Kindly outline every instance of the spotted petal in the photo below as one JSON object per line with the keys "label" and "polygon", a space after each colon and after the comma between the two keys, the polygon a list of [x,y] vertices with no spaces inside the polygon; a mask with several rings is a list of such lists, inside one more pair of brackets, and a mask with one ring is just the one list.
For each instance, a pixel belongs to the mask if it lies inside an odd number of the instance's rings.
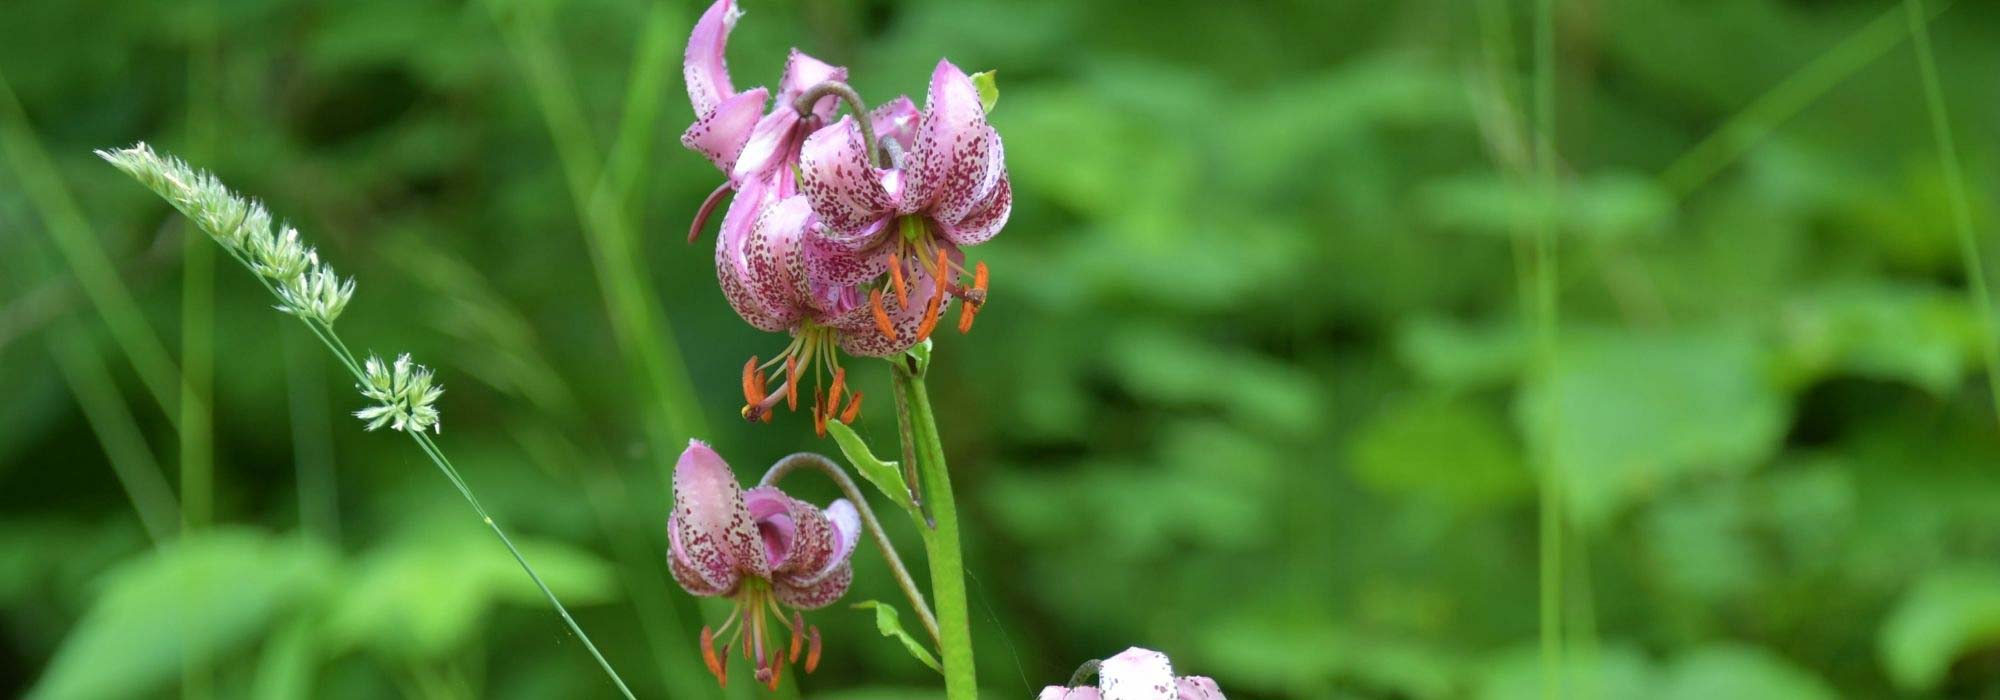
{"label": "spotted petal", "polygon": [[731,173],[762,120],[761,115],[769,92],[764,88],[760,87],[723,99],[713,110],[697,113],[701,115],[682,135],[680,140],[684,146],[702,154],[725,173]]}
{"label": "spotted petal", "polygon": [[779,602],[787,606],[805,610],[821,608],[839,599],[851,585],[853,576],[850,562],[842,562],[830,572],[811,584],[800,586],[792,585],[781,579],[774,582],[773,590]]}
{"label": "spotted petal", "polygon": [[1177,679],[1179,700],[1226,700],[1215,681],[1210,678],[1202,676],[1184,676]]}
{"label": "spotted petal", "polygon": [[941,224],[945,238],[960,246],[972,246],[989,240],[1004,227],[1011,213],[1011,185],[1003,169],[996,186],[983,201],[955,222]]}
{"label": "spotted petal", "polygon": [[715,265],[719,285],[732,308],[748,323],[761,330],[775,332],[789,329],[803,314],[803,309],[774,303],[750,284],[753,277],[745,250],[754,225],[770,203],[772,184],[761,180],[750,180],[735,194],[722,223],[716,246]]}
{"label": "spotted petal", "polygon": [[988,124],[977,91],[968,76],[948,61],[940,61],[934,72],[914,144],[903,168],[907,180],[899,208],[904,213],[931,212],[940,222],[955,222],[985,199],[998,182],[1003,158],[997,133]]}
{"label": "spotted petal", "polygon": [[760,486],[746,492],[745,500],[759,531],[772,578],[783,580],[789,579],[799,572],[817,573],[835,550],[836,536],[824,513],[819,509],[785,494],[774,486]]}
{"label": "spotted petal", "polygon": [[673,480],[674,508],[669,519],[671,569],[689,591],[698,595],[733,590],[744,575],[762,575],[768,570],[756,527],[744,502],[742,491],[727,463],[703,442],[693,440],[677,461]]}
{"label": "spotted petal", "polygon": [[1099,687],[1102,691],[1104,700],[1176,700],[1178,687],[1168,657],[1160,652],[1132,647],[1102,662],[1099,671]]}
{"label": "spotted petal", "polygon": [[859,128],[850,115],[814,133],[806,139],[800,157],[800,188],[811,201],[813,209],[832,236],[848,236],[886,218],[895,211],[896,205],[891,193],[882,181],[883,174],[871,165]]}
{"label": "spotted petal", "polygon": [[[826,81],[846,81],[848,76],[846,68],[827,64],[794,48],[790,51],[780,84],[780,107],[789,112],[792,104],[809,89]],[[830,118],[840,105],[837,97],[830,95],[819,99],[813,107],[813,112],[823,120]]]}
{"label": "spotted petal", "polygon": [[760,212],[745,243],[743,252],[747,265],[749,287],[767,306],[778,310],[781,317],[795,320],[807,311],[810,298],[799,247],[807,229],[814,224],[811,210],[803,197],[795,195],[775,201]]}
{"label": "spotted petal", "polygon": [[703,14],[690,36],[684,55],[684,78],[694,113],[699,117],[714,111],[725,100],[736,95],[727,70],[725,53],[728,35],[743,13],[732,0],[717,0]]}

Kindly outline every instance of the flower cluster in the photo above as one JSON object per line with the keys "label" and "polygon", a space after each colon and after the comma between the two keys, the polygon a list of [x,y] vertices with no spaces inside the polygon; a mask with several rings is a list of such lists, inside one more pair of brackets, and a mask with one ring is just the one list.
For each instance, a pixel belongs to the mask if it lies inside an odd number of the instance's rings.
{"label": "flower cluster", "polygon": [[[745,419],[766,422],[779,402],[796,409],[805,378],[815,381],[813,413],[817,430],[836,415],[850,421],[859,408],[859,391],[843,406],[839,352],[862,356],[893,356],[928,338],[954,299],[963,305],[958,327],[967,332],[986,297],[988,276],[984,262],[967,268],[963,248],[989,240],[1004,227],[1012,207],[1001,138],[986,120],[986,105],[972,79],[947,60],[933,70],[924,109],[901,96],[869,112],[846,82],[847,72],[793,49],[768,112],[769,89],[735,90],[724,59],[727,36],[741,15],[733,0],[717,0],[697,23],[687,47],[683,72],[697,119],[682,136],[683,144],[707,157],[728,177],[703,205],[690,230],[691,241],[726,197],[715,253],[718,281],[730,304],[744,320],[759,329],[792,334],[791,344],[766,362],[753,357],[744,368]],[[851,113],[832,121],[844,101]]]}
{"label": "flower cluster", "polygon": [[353,279],[342,280],[330,267],[320,262],[316,251],[304,245],[296,229],[286,225],[274,234],[271,216],[260,203],[238,196],[210,173],[195,170],[178,158],[162,157],[143,142],[127,148],[95,151],[98,156],[130,175],[173,205],[231,254],[263,279],[280,298],[279,310],[331,327],[355,292]]}
{"label": "flower cluster", "polygon": [[[725,686],[730,649],[740,644],[742,655],[755,665],[755,679],[775,691],[785,662],[797,663],[803,651],[808,674],[816,668],[822,651],[818,627],[807,625],[800,611],[825,607],[843,595],[853,579],[850,558],[860,538],[860,515],[851,502],[840,498],[823,510],[789,496],[772,485],[743,490],[725,461],[704,443],[692,440],[677,462],[673,479],[674,506],[668,521],[670,571],[681,587],[698,596],[730,598],[735,606],[721,629],[702,628],[703,661]],[[789,632],[789,643],[781,647],[776,640],[780,627]]]}
{"label": "flower cluster", "polygon": [[1224,696],[1213,679],[1201,676],[1175,676],[1168,657],[1162,653],[1137,647],[1132,647],[1096,665],[1098,685],[1048,686],[1038,696],[1038,700],[1224,700]]}
{"label": "flower cluster", "polygon": [[387,425],[396,430],[406,432],[441,431],[439,413],[434,404],[443,392],[442,387],[434,386],[431,369],[414,364],[407,353],[398,357],[390,367],[380,357],[372,355],[364,363],[365,380],[358,388],[365,397],[375,402],[373,406],[354,412],[355,417],[367,422],[366,429],[372,431]]}

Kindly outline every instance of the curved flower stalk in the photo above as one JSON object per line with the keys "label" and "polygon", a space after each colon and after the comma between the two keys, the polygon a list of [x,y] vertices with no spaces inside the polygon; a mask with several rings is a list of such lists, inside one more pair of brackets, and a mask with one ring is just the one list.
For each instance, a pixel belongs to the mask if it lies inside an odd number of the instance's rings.
{"label": "curved flower stalk", "polygon": [[[675,504],[668,521],[670,569],[676,581],[692,595],[729,598],[735,604],[729,618],[719,629],[702,628],[703,659],[720,684],[726,684],[729,649],[740,641],[743,656],[755,665],[756,680],[775,691],[786,663],[797,663],[803,651],[805,672],[815,671],[822,651],[818,628],[807,624],[801,612],[825,607],[843,596],[852,581],[851,556],[860,537],[861,521],[853,503],[840,498],[822,510],[786,495],[773,485],[743,490],[724,460],[704,443],[692,440],[676,465],[673,483]],[[788,647],[776,643],[779,627],[790,633]]]}
{"label": "curved flower stalk", "polygon": [[[1078,673],[1079,678],[1073,679],[1069,686],[1047,686],[1038,696],[1038,700],[1224,700],[1224,696],[1212,679],[1201,676],[1175,676],[1169,658],[1162,653],[1137,647],[1133,647],[1101,662],[1088,662]],[[1094,671],[1099,679],[1095,686],[1084,685],[1079,681]]]}
{"label": "curved flower stalk", "polygon": [[277,309],[298,318],[328,349],[358,382],[357,389],[375,404],[355,413],[371,431],[387,425],[409,436],[495,534],[624,697],[633,698],[633,693],[503,530],[473,494],[458,471],[428,433],[439,430],[439,413],[434,404],[444,391],[433,384],[431,371],[402,355],[390,366],[375,356],[360,364],[332,326],[356,290],[352,279],[342,281],[288,225],[274,235],[270,217],[262,205],[237,195],[209,173],[198,172],[177,158],[162,157],[142,142],[128,148],[96,151],[100,157],[131,176],[177,208],[250,272],[281,302]]}

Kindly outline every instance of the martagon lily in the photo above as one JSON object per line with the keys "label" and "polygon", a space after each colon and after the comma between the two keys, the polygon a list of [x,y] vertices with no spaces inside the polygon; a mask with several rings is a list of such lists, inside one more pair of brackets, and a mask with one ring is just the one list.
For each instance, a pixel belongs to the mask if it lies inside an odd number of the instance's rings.
{"label": "martagon lily", "polygon": [[1137,647],[1132,647],[1096,665],[1098,685],[1048,686],[1038,696],[1038,700],[1224,700],[1224,696],[1212,679],[1201,676],[1175,676],[1169,658],[1162,653]]}
{"label": "martagon lily", "polygon": [[[822,652],[818,627],[806,624],[801,611],[819,609],[841,598],[852,581],[851,557],[861,532],[860,517],[853,503],[839,498],[823,510],[793,498],[771,485],[743,490],[725,461],[706,444],[693,440],[678,460],[673,477],[674,506],[668,522],[670,570],[675,580],[692,595],[729,598],[734,604],[730,617],[720,628],[702,627],[703,660],[722,685],[727,683],[727,664],[732,646],[740,645],[742,655],[755,665],[755,679],[775,691],[786,663],[797,663],[803,652],[805,672],[815,670]],[[779,628],[789,632],[788,645],[778,645]]]}
{"label": "martagon lily", "polygon": [[[697,120],[682,136],[683,144],[705,156],[728,176],[696,215],[689,237],[696,237],[723,198],[733,196],[721,224],[715,257],[718,282],[733,309],[754,328],[792,334],[793,342],[766,362],[752,356],[743,369],[744,418],[768,422],[779,402],[796,409],[807,376],[814,380],[813,419],[818,433],[836,416],[849,423],[859,414],[861,392],[848,393],[838,355],[887,356],[899,353],[928,337],[953,296],[969,300],[961,328],[969,328],[972,310],[984,297],[984,267],[970,290],[951,283],[944,270],[962,270],[962,256],[914,238],[908,245],[887,246],[828,231],[816,202],[800,189],[804,147],[845,100],[857,108],[861,100],[845,84],[846,70],[792,50],[776,102],[766,114],[767,88],[735,91],[725,63],[727,36],[742,13],[732,0],[719,0],[708,9],[692,32],[685,55],[684,74]],[[884,133],[885,154],[916,152],[925,119],[907,98],[900,98],[866,115],[869,133]],[[837,184],[821,176],[811,181],[823,193]],[[989,222],[986,238],[1005,221],[1004,203],[999,220]],[[831,177],[831,165],[822,160],[814,171]],[[984,124],[976,90],[970,97]],[[850,115],[839,124],[858,129]],[[966,148],[968,158],[987,151]],[[950,219],[966,230],[964,216]],[[894,288],[894,296],[884,299],[883,288]]]}

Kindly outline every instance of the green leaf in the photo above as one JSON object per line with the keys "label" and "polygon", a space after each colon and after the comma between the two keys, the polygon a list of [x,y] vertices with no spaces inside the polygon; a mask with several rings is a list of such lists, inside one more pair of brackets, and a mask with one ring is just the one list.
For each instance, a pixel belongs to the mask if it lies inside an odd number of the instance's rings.
{"label": "green leaf", "polygon": [[984,111],[990,114],[999,99],[999,91],[996,80],[996,71],[989,70],[973,74],[971,78],[978,92]]}
{"label": "green leaf", "polygon": [[884,637],[897,638],[911,655],[932,670],[941,672],[941,668],[936,659],[925,646],[902,628],[898,611],[892,606],[872,600],[852,604],[851,608],[858,609],[874,608],[876,615],[876,627]]}
{"label": "green leaf", "polygon": [[1839,695],[1820,678],[1766,649],[1733,643],[1725,643],[1702,647],[1680,656],[1666,673],[1660,700],[1708,700],[1712,698],[1758,698],[1764,700],[1832,700]]}
{"label": "green leaf", "polygon": [[1384,494],[1417,496],[1452,505],[1476,506],[1501,503],[1531,493],[1533,482],[1502,419],[1477,402],[1449,395],[1431,395],[1406,398],[1389,404],[1359,429],[1352,444],[1352,459],[1349,464],[1358,481]]}
{"label": "green leaf", "polygon": [[314,596],[335,566],[329,553],[314,543],[250,530],[220,529],[187,536],[178,542],[164,545],[106,574],[103,592],[63,643],[29,697],[52,700],[140,697],[181,673],[183,661],[190,653],[206,658],[224,658],[249,643],[284,611]]}
{"label": "green leaf", "polygon": [[1547,450],[1581,525],[1600,526],[1632,504],[1650,498],[1664,488],[1694,477],[1739,475],[1773,455],[1789,424],[1790,407],[1769,370],[1770,358],[1752,334],[1719,330],[1612,333],[1581,330],[1566,336],[1553,370],[1531,379],[1520,396],[1520,412],[1530,444]]}
{"label": "green leaf", "polygon": [[1980,567],[1953,569],[1931,573],[1900,601],[1886,622],[1879,638],[1879,649],[1891,681],[1907,693],[1928,693],[1944,681],[1955,661],[1977,651],[2000,648],[2000,569]]}
{"label": "green leaf", "polygon": [[864,478],[903,509],[915,515],[916,510],[898,462],[881,460],[874,455],[850,426],[838,421],[829,421],[828,426],[829,431],[845,457],[861,474]]}

